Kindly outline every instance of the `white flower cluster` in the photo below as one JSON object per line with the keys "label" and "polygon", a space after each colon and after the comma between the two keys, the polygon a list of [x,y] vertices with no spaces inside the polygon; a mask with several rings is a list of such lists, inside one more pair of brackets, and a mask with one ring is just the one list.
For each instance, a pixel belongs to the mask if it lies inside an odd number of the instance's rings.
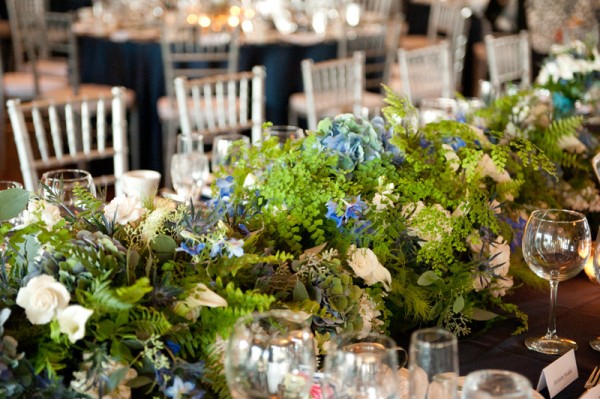
{"label": "white flower cluster", "polygon": [[52,276],[46,275],[41,275],[33,278],[26,285],[19,290],[16,300],[17,305],[25,309],[26,316],[32,324],[46,324],[56,318],[59,325],[60,332],[67,334],[70,341],[74,343],[78,340],[83,338],[85,334],[85,324],[94,311],[78,305],[68,305],[70,299],[70,295],[66,288]]}
{"label": "white flower cluster", "polygon": [[49,203],[41,199],[31,199],[28,204],[27,209],[22,212],[21,219],[22,224],[26,226],[35,223],[43,222],[49,230],[62,219],[59,208],[55,205]]}
{"label": "white flower cluster", "polygon": [[348,262],[351,267],[357,276],[363,279],[367,285],[372,285],[381,282],[386,290],[390,290],[390,286],[392,281],[391,273],[381,264],[372,250],[368,248],[357,248],[352,244],[348,250]]}
{"label": "white flower cluster", "polygon": [[576,74],[586,75],[594,71],[600,71],[600,55],[598,51],[595,47],[591,49],[591,55],[587,57],[584,56],[587,50],[586,46],[583,42],[575,41],[570,46],[561,45],[554,45],[551,49],[552,58],[543,65],[537,78],[537,83],[543,85],[560,80],[572,80]]}

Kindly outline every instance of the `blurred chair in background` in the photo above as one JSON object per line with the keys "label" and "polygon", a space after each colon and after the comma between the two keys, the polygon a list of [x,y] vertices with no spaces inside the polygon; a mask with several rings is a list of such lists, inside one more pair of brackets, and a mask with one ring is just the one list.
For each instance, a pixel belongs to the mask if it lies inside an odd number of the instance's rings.
{"label": "blurred chair in background", "polygon": [[107,160],[112,163],[113,172],[94,179],[96,184],[114,184],[116,196],[122,192],[119,179],[128,168],[128,150],[125,96],[125,89],[121,87],[114,87],[110,96],[80,96],[69,99],[56,100],[52,99],[42,99],[23,103],[18,99],[8,100],[7,106],[18,154],[24,185],[27,190],[37,191],[40,171],[74,165],[79,166],[98,160]]}
{"label": "blurred chair in background", "polygon": [[527,88],[531,86],[531,50],[529,40],[529,36],[527,31],[521,31],[519,34],[497,37],[490,35],[486,35],[484,39],[486,50],[489,76],[493,91],[498,95],[504,92],[507,85],[518,82],[521,88]]}

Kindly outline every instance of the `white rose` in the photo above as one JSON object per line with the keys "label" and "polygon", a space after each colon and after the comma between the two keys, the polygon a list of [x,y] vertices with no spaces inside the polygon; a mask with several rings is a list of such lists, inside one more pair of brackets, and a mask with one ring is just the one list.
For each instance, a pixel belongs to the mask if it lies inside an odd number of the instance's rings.
{"label": "white rose", "polygon": [[71,343],[74,343],[78,340],[83,338],[85,334],[85,325],[90,316],[93,314],[93,310],[88,309],[78,305],[71,305],[64,309],[58,310],[57,316],[60,332],[67,334]]}
{"label": "white rose", "polygon": [[566,151],[573,153],[580,154],[586,151],[585,145],[577,138],[573,135],[569,136],[565,136],[561,137],[557,143],[560,148]]}
{"label": "white rose", "polygon": [[353,245],[351,245],[348,251],[349,255],[349,264],[357,276],[363,279],[367,285],[372,285],[381,282],[386,290],[389,290],[392,279],[390,272],[379,262],[376,255],[368,248],[357,248]]}
{"label": "white rose", "polygon": [[115,220],[118,224],[125,225],[138,220],[143,216],[146,211],[140,198],[136,196],[128,197],[121,196],[119,197],[115,197],[104,209],[104,214],[107,220],[111,221]]}
{"label": "white rose", "polygon": [[187,298],[183,301],[177,301],[174,306],[174,311],[178,314],[190,320],[195,320],[199,317],[200,311],[203,306],[212,307],[225,307],[228,305],[226,300],[211,290],[204,284],[198,283],[188,294]]}
{"label": "white rose", "polygon": [[484,154],[480,160],[479,159],[478,168],[479,172],[484,176],[488,176],[498,183],[502,183],[511,181],[511,177],[507,171],[503,169],[499,169],[488,154]]}
{"label": "white rose", "polygon": [[62,219],[58,206],[49,203],[44,200],[31,200],[28,205],[27,209],[23,211],[22,218],[24,226],[25,225],[42,222],[50,229]]}
{"label": "white rose", "polygon": [[512,276],[505,276],[495,280],[490,286],[490,291],[494,297],[500,297],[505,295],[508,289],[512,287],[514,283]]}
{"label": "white rose", "polygon": [[446,144],[442,144],[442,148],[446,150],[444,153],[444,156],[449,166],[453,171],[457,171],[459,168],[461,163],[460,159],[457,155],[451,145]]}
{"label": "white rose", "polygon": [[17,305],[25,309],[27,317],[32,324],[45,324],[51,321],[54,317],[57,311],[66,308],[70,300],[70,295],[66,288],[60,283],[55,280],[54,277],[47,275],[41,275],[31,279],[26,286],[21,288],[18,293],[16,300]]}
{"label": "white rose", "polygon": [[506,242],[502,236],[498,236],[495,241],[491,243],[489,248],[490,254],[490,266],[496,276],[506,276],[509,270],[510,266],[510,245]]}

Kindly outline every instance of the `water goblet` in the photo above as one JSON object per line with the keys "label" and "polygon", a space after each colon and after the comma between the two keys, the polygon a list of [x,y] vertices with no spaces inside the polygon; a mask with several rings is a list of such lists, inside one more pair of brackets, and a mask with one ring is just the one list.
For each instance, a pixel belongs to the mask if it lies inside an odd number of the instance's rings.
{"label": "water goblet", "polygon": [[586,217],[578,212],[560,209],[535,210],[530,216],[526,225],[522,241],[522,248],[524,259],[532,271],[540,277],[550,281],[550,298],[549,321],[547,332],[544,336],[526,338],[525,343],[529,349],[546,354],[561,355],[572,349],[577,349],[577,343],[569,339],[558,337],[556,329],[556,308],[558,283],[574,277],[582,270],[591,253],[591,237],[590,230]]}
{"label": "water goblet", "polygon": [[209,176],[209,164],[208,159],[204,154],[197,152],[192,152],[188,153],[177,153],[172,155],[171,162],[171,169],[170,169],[172,185],[176,192],[180,201],[198,200],[201,195],[203,187]]}
{"label": "water goblet", "polygon": [[490,369],[484,369],[469,373],[466,377],[462,389],[462,399],[532,399],[532,387],[530,382],[525,376],[511,371]]}
{"label": "water goblet", "polygon": [[243,146],[250,146],[250,141],[248,137],[237,133],[231,133],[233,134],[228,134],[216,136],[213,141],[212,154],[212,171],[214,172],[222,167],[228,170],[235,166],[240,158],[240,151]]}
{"label": "water goblet", "polygon": [[455,335],[443,329],[437,328],[428,328],[415,331],[411,336],[409,351],[409,399],[418,399],[432,398],[441,399],[455,399],[457,392],[457,381],[459,374],[457,340]]}
{"label": "water goblet", "polygon": [[325,361],[323,381],[323,398],[328,399],[348,398],[365,399],[390,399],[399,397],[400,391],[397,370],[406,363],[407,354],[405,350],[397,346],[394,340],[387,336],[375,333],[365,334],[351,332],[339,335],[333,343],[333,347],[329,349]]}
{"label": "water goblet", "polygon": [[96,190],[93,179],[90,173],[84,170],[74,169],[60,169],[45,172],[40,179],[40,189],[42,198],[61,204],[64,210],[72,214],[76,214],[85,209],[75,194],[75,188],[78,187],[90,192],[93,196],[96,196]]}
{"label": "water goblet", "polygon": [[285,310],[273,310],[263,313],[256,313],[242,317],[236,323],[232,333],[228,340],[225,356],[225,373],[229,389],[234,399],[267,398],[303,399],[307,397],[312,386],[316,365],[314,337],[306,320],[298,313]]}

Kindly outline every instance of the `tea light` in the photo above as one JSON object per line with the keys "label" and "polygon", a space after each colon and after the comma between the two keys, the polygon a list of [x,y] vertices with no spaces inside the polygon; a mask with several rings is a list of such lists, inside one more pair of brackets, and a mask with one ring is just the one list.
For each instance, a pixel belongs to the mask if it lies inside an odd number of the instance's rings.
{"label": "tea light", "polygon": [[592,245],[590,257],[588,259],[584,267],[584,271],[585,273],[588,277],[590,281],[597,284],[599,283],[595,275],[594,267],[595,247],[595,243]]}

